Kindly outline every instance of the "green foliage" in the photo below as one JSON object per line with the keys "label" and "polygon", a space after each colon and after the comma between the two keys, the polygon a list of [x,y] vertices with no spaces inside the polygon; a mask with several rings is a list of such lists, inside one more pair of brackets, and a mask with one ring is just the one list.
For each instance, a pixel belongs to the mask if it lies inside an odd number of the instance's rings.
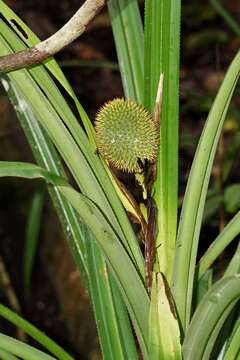
{"label": "green foliage", "polygon": [[10,355],[16,355],[17,357],[21,357],[21,359],[26,360],[54,360],[54,357],[48,355],[43,352],[38,350],[35,348],[24,343],[13,338],[0,333],[0,347],[3,352],[4,357],[6,353],[10,360],[11,359]]}
{"label": "green foliage", "polygon": [[144,25],[145,29],[144,48],[144,104],[149,110],[153,112],[156,98],[159,79],[161,72],[164,76],[163,87],[162,110],[160,118],[161,125],[159,153],[157,163],[157,171],[158,175],[153,188],[153,196],[158,208],[158,215],[157,256],[160,271],[164,273],[169,282],[171,279],[176,239],[177,217],[178,177],[178,121],[179,99],[179,61],[181,0],[147,0],[145,3],[145,20]]}
{"label": "green foliage", "polygon": [[[73,360],[72,356],[70,355],[65,351],[51,339],[42,332],[39,330],[37,328],[5,306],[1,304],[0,305],[0,315],[11,323],[15,325],[19,328],[23,330],[23,331],[34,339],[51,353],[55,356],[60,360]],[[0,346],[1,349],[4,349],[4,346]],[[11,348],[10,353],[14,353]]]}
{"label": "green foliage", "polygon": [[177,319],[177,315],[175,311],[173,299],[171,298],[171,294],[167,284],[162,275],[154,273],[153,276],[153,280],[151,296],[151,301],[149,319],[149,352],[151,360],[165,359],[169,359],[181,360],[182,358],[181,341],[179,325]]}
{"label": "green foliage", "polygon": [[199,142],[189,177],[184,199],[178,231],[176,259],[175,257],[173,284],[174,297],[176,302],[179,316],[181,320],[183,329],[187,328],[190,320],[192,297],[192,292],[194,279],[196,258],[205,201],[212,167],[215,153],[223,124],[233,92],[235,88],[239,75],[240,67],[240,51],[235,57],[230,66],[212,107],[207,120]]}
{"label": "green foliage", "polygon": [[235,276],[224,278],[218,281],[214,284],[203,298],[194,314],[183,344],[183,349],[184,359],[190,360],[193,359],[200,360],[205,359],[209,359],[219,332],[224,322],[239,298],[240,288],[240,275],[235,275]]}
{"label": "green foliage", "polygon": [[[62,175],[63,171],[60,160],[51,141],[42,128],[42,123],[37,121],[36,109],[44,108],[51,113],[50,117],[55,118],[55,125],[62,128],[65,134],[58,139],[64,139],[66,134],[78,153],[76,144],[63,125],[60,119],[64,119],[75,138],[83,150],[85,155],[80,158],[87,164],[85,157],[91,156],[93,160],[92,167],[96,169],[96,165],[105,180],[104,191],[111,193],[112,185],[105,172],[103,166],[94,152],[93,142],[88,119],[61,71],[53,59],[45,64],[47,68],[73,98],[80,113],[89,135],[90,143],[87,142],[84,133],[72,113],[49,75],[41,65],[22,74],[26,80],[18,82],[10,77],[4,79],[10,97],[13,102],[22,125],[28,138],[37,162],[46,169]],[[131,325],[126,316],[118,317],[111,293],[111,287],[107,285],[112,275],[107,276],[109,269],[104,266],[107,271],[102,271],[105,261],[91,234],[83,224],[69,203],[65,201],[58,189],[50,187],[49,190],[60,218],[79,270],[83,274],[86,284],[90,290],[95,290],[90,294],[98,324],[101,324],[99,332],[102,351],[111,354],[120,354],[119,342],[121,349],[125,347],[124,343],[127,342],[128,350],[132,353],[130,345],[134,348],[133,337],[130,330],[128,340],[121,332]],[[19,18],[1,1],[1,9],[9,23],[13,19],[23,27],[28,36],[28,44],[31,45],[39,41]],[[123,229],[125,235],[128,227],[132,246],[136,245],[135,237],[121,205],[114,191],[113,196],[113,207],[119,206],[118,217],[119,222],[122,213]],[[27,103],[20,86],[27,82],[39,94],[41,99],[37,106],[32,101],[33,107]],[[22,50],[24,47],[17,36],[7,27],[5,23],[1,21],[2,32],[15,51]],[[120,295],[115,295],[119,297],[118,304],[118,311],[122,313],[126,312],[126,308],[121,299]],[[76,171],[80,175],[79,168],[83,161],[79,160]],[[87,253],[90,259],[94,259],[95,266],[90,266],[91,262],[88,258]],[[98,288],[93,286],[98,278]],[[2,39],[2,47],[6,46],[6,42]],[[8,46],[4,51],[12,51]],[[112,323],[118,324],[113,329]],[[21,105],[25,103],[24,112]],[[43,96],[41,88],[47,96]],[[114,338],[121,339],[117,343]],[[26,95],[31,94],[31,89]],[[108,337],[111,331],[112,337]],[[22,36],[21,31],[18,36]],[[115,336],[113,330],[117,332]]]}
{"label": "green foliage", "polygon": [[209,269],[213,263],[218,257],[221,253],[235,238],[240,232],[240,213],[238,212],[226,226],[223,230],[212,243],[211,246],[205,253],[200,260],[197,266],[196,271],[198,278],[201,278],[207,269]]}
{"label": "green foliage", "polygon": [[45,194],[45,187],[39,187],[34,194],[33,197],[29,213],[27,225],[26,230],[26,234],[24,252],[24,257],[23,261],[24,265],[24,286],[26,295],[29,295],[30,287],[31,277],[34,261],[35,256],[37,248],[39,235],[41,224]]}
{"label": "green foliage", "polygon": [[[141,248],[123,207],[132,207],[140,220],[140,204],[135,204],[131,195],[122,197],[116,182],[103,160],[96,151],[95,131],[88,117],[55,61],[51,59],[44,64],[5,75],[2,80],[31,146],[38,166],[33,164],[0,162],[0,176],[11,176],[31,179],[40,178],[44,179],[63,225],[78,268],[84,278],[93,306],[104,359],[138,359],[138,350],[145,360],[152,359],[204,359],[217,358],[221,350],[223,359],[236,358],[239,354],[239,322],[232,311],[240,297],[239,258],[239,246],[223,274],[218,274],[218,281],[213,275],[212,264],[240,232],[238,212],[227,225],[196,265],[197,253],[206,202],[210,177],[218,143],[230,102],[240,74],[240,53],[236,54],[229,68],[209,114],[197,148],[188,181],[179,223],[177,227],[178,159],[179,48],[180,30],[180,0],[145,0],[144,28],[142,24],[137,0],[110,0],[108,4],[126,98],[145,106],[155,117],[160,115],[156,108],[156,100],[160,73],[164,75],[160,129],[160,142],[156,168],[156,175],[146,217],[145,240],[145,267]],[[2,14],[11,26],[0,20],[0,54],[4,54],[25,49],[18,28],[11,22],[13,18],[29,35],[27,45],[32,46],[38,40],[17,16],[0,0]],[[117,136],[122,129],[125,118],[132,122],[127,137],[134,137],[139,130],[135,125],[135,111],[140,109],[140,135],[155,134],[148,141],[148,147],[159,135],[142,126],[142,107],[135,105],[122,116],[112,105],[106,121],[107,104],[99,114],[97,122],[97,135],[98,143],[104,139],[98,128],[99,123],[111,120]],[[0,334],[0,352],[10,359],[19,356],[29,359],[50,357]],[[6,309],[0,307],[0,314],[26,331],[57,357],[66,359],[71,357],[24,321],[14,314],[9,317]],[[235,212],[238,208],[237,195],[239,191],[239,183],[226,188],[224,198],[217,198],[220,204],[223,200],[228,212]],[[58,81],[73,99],[83,123],[84,130],[79,124],[54,82],[53,78]],[[145,271],[153,266],[151,298],[144,284]],[[76,181],[76,190],[70,185],[61,165],[61,158]],[[137,154],[140,159],[155,159],[155,144],[153,154]],[[100,153],[114,163],[105,153],[99,145]],[[121,106],[134,103],[121,100]],[[231,335],[227,338],[222,335],[224,331]],[[113,112],[119,122],[111,118]],[[131,167],[137,166],[135,158]],[[140,348],[136,346],[135,335]],[[28,260],[32,264],[32,254]],[[152,119],[148,114],[147,122]],[[125,142],[120,145],[128,147]],[[58,355],[52,351],[56,348]],[[154,249],[157,253],[154,260]]]}
{"label": "green foliage", "polygon": [[126,98],[137,101],[139,104],[143,104],[143,40],[144,34],[138,2],[138,0],[109,0],[107,3],[111,20],[112,28],[116,46],[124,91]]}

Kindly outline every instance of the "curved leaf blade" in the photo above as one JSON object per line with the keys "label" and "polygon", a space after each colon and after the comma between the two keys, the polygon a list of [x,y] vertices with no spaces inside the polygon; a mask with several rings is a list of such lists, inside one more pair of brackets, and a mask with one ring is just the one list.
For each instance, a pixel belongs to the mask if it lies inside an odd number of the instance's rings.
{"label": "curved leaf blade", "polygon": [[34,261],[37,249],[38,241],[40,230],[42,218],[44,202],[45,198],[45,187],[39,187],[35,192],[33,196],[28,217],[26,229],[26,233],[24,246],[23,265],[23,278],[25,293],[29,294],[30,289],[31,277],[34,264]]}
{"label": "curved leaf blade", "polygon": [[223,230],[217,237],[206,252],[205,253],[200,260],[196,268],[196,273],[199,280],[210,267],[217,258],[231,242],[240,232],[240,212],[238,212],[233,218],[225,227]]}
{"label": "curved leaf blade", "polygon": [[[93,237],[84,225],[79,219],[78,215],[57,188],[52,186],[47,186],[58,214],[62,223],[69,244],[75,258],[76,263],[85,283],[89,290],[97,323],[102,325],[99,329],[99,338],[103,354],[110,354],[114,358],[120,355],[123,350],[132,354],[133,360],[136,350],[136,346],[133,339],[132,329],[128,318],[121,317],[118,321],[117,315],[120,311],[122,314],[126,313],[126,308],[120,295],[118,289],[116,289],[116,295],[118,298],[118,306],[116,309],[113,301],[111,291],[109,284],[108,284],[113,274],[109,274],[109,278],[102,275],[109,271],[101,272],[104,265],[103,257]],[[24,112],[16,110],[18,115],[27,137],[30,143],[36,159],[42,166],[59,175],[65,173],[60,165],[60,159],[51,143],[42,129],[31,110],[29,105]],[[8,92],[15,108],[17,110],[22,97],[13,82],[8,82],[9,89]],[[121,327],[124,320],[124,335],[128,334],[127,339],[121,335]],[[95,266],[92,266],[90,259],[94,259]],[[115,324],[114,328],[111,324]],[[111,337],[108,336],[111,332]]]}
{"label": "curved leaf blade", "polygon": [[238,80],[240,72],[240,51],[236,55],[229,68],[212,107],[199,142],[192,166],[186,190],[181,214],[176,247],[176,254],[174,264],[174,272],[172,285],[172,289],[183,330],[184,332],[188,326],[190,319],[196,258],[200,231],[206,197],[213,161],[222,127],[234,89]]}
{"label": "curved leaf blade", "polygon": [[230,360],[234,359],[234,360],[239,358],[240,354],[240,318],[238,318],[238,320],[236,323],[226,347],[226,351],[224,355],[224,360]]}
{"label": "curved leaf blade", "polygon": [[108,6],[115,42],[124,90],[125,97],[136,101],[141,104],[143,103],[143,30],[139,8],[137,0],[108,0]]}
{"label": "curved leaf blade", "polygon": [[0,177],[12,176],[31,179],[42,178],[54,186],[56,186],[78,213],[83,221],[91,231],[98,242],[108,260],[110,265],[114,272],[118,285],[126,304],[144,354],[147,354],[147,327],[149,307],[149,298],[141,279],[135,267],[117,235],[114,230],[98,207],[89,199],[75,190],[68,184],[66,180],[33,164],[27,163],[6,162],[0,161]]}
{"label": "curved leaf blade", "polygon": [[41,331],[13,311],[1,304],[0,305],[0,316],[1,316],[16,326],[20,328],[26,333],[47,349],[50,352],[60,360],[74,360],[72,356],[69,355],[66,351],[47,336]]}
{"label": "curved leaf blade", "polygon": [[158,209],[157,222],[158,220],[158,233],[156,243],[158,263],[160,264],[160,271],[164,274],[169,284],[172,276],[175,246],[176,242],[177,220],[178,194],[178,123],[179,101],[179,65],[180,31],[181,0],[145,0],[145,14],[144,61],[144,104],[153,114],[160,74],[164,75],[163,88],[162,109],[160,123],[160,139],[159,152],[157,162],[157,177],[153,187],[153,196]]}
{"label": "curved leaf blade", "polygon": [[[183,344],[183,354],[185,360],[202,360],[208,359],[218,334],[225,320],[232,310],[233,306],[240,297],[240,275],[236,275],[231,277],[225,277],[214,284],[212,288],[208,292],[200,303],[196,311],[195,312],[188,329]],[[206,355],[206,348],[208,353]]]}
{"label": "curved leaf blade", "polygon": [[25,360],[57,360],[51,356],[48,355],[39,350],[20,341],[8,336],[1,333],[0,334],[0,349],[2,349]]}
{"label": "curved leaf blade", "polygon": [[[105,170],[98,156],[88,142],[86,136],[69,109],[65,101],[60,95],[58,90],[42,66],[38,66],[31,69],[14,72],[8,75],[11,81],[16,83],[24,98],[29,104],[38,120],[53,142],[64,159],[77,182],[83,192],[90,194],[96,203],[100,204],[121,236],[123,242],[126,242],[126,246],[130,250],[143,277],[144,277],[143,258],[135,235],[121,203]],[[9,28],[2,22],[0,22],[0,31],[8,40],[16,51],[22,50],[22,45]],[[5,50],[2,49],[3,53],[10,50],[6,43],[3,40],[1,46],[5,46]],[[19,108],[24,108],[24,102],[19,104]],[[78,176],[80,166],[82,170],[81,177]],[[65,125],[70,129],[71,133],[66,129]],[[39,87],[43,90],[44,94],[40,91]],[[48,98],[44,95],[47,94]]]}

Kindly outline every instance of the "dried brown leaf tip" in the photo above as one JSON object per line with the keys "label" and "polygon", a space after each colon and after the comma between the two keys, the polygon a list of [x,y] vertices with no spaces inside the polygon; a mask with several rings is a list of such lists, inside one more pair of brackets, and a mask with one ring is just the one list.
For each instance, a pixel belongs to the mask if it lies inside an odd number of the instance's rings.
{"label": "dried brown leaf tip", "polygon": [[136,172],[140,171],[139,161],[144,162],[145,160],[154,161],[156,158],[158,148],[159,136],[157,127],[152,118],[151,114],[142,106],[133,101],[116,98],[103,106],[97,114],[95,124],[98,150],[105,160],[117,168],[129,172]]}

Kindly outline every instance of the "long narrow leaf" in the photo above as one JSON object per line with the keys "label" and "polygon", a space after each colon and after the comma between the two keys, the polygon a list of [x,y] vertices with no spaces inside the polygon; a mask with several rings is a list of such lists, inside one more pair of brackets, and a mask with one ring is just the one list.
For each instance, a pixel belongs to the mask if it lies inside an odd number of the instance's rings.
{"label": "long narrow leaf", "polygon": [[[135,236],[121,204],[110,180],[102,164],[97,155],[87,141],[86,137],[81,128],[67,106],[65,100],[60,97],[60,93],[42,67],[38,67],[29,70],[34,79],[39,83],[44,92],[48,97],[52,105],[43,105],[48,113],[48,117],[52,117],[56,110],[67,126],[70,130],[77,144],[81,148],[81,153],[77,149],[66,130],[58,120],[58,124],[54,124],[53,119],[50,125],[45,121],[41,124],[45,127],[48,133],[55,127],[54,136],[55,146],[60,147],[59,139],[66,139],[64,144],[60,148],[65,148],[64,155],[67,156],[66,147],[71,148],[72,156],[71,163],[68,159],[68,163],[73,173],[82,190],[91,193],[95,192],[97,203],[104,201],[104,206],[112,221],[116,225],[116,229],[120,234],[124,232],[122,235],[123,242],[127,241],[126,246],[130,248],[133,258],[136,258],[136,263],[143,277],[143,259]],[[29,74],[25,72],[25,77],[29,80],[28,85],[36,89],[25,91],[25,96],[28,101],[33,100],[33,95],[35,90],[35,99],[33,109],[36,111],[41,108],[34,106],[37,100],[42,103],[43,100],[42,95],[37,89]],[[14,35],[4,23],[0,23],[4,37],[7,37],[8,41],[14,44],[14,50],[18,51],[22,49],[22,45],[15,39]],[[79,166],[84,167],[84,176],[77,178],[77,170]],[[38,117],[43,120],[42,112],[38,112]],[[107,201],[106,204],[106,196],[111,203],[111,207]],[[28,96],[32,90],[32,97]],[[17,85],[21,87],[21,81]],[[10,78],[15,76],[11,73]],[[117,214],[117,219],[114,215]]]}
{"label": "long narrow leaf", "polygon": [[[185,360],[208,360],[214,343],[214,340],[211,335],[214,334],[215,341],[217,336],[216,329],[219,331],[218,323],[224,324],[223,322],[231,311],[233,306],[240,297],[240,275],[236,275],[231,277],[227,277],[220,280],[211,288],[197,308],[189,327],[183,344],[183,352]],[[208,349],[208,356],[206,353],[206,349]]]}
{"label": "long narrow leaf", "polygon": [[48,182],[57,187],[79,214],[82,219],[94,235],[109,262],[110,265],[114,272],[118,284],[126,303],[139,340],[144,353],[147,354],[147,328],[149,305],[149,299],[145,288],[132,262],[127,253],[113,229],[98,207],[92,201],[69,186],[64,179],[57,176],[33,164],[26,163],[0,162],[0,177],[13,176],[31,179],[38,178],[43,178]]}
{"label": "long narrow leaf", "polygon": [[41,351],[22,342],[0,333],[0,349],[2,349],[10,353],[11,354],[21,357],[21,359],[28,360],[55,360],[53,357],[46,354]]}
{"label": "long narrow leaf", "polygon": [[169,282],[171,278],[176,238],[177,214],[178,182],[178,119],[179,97],[179,54],[180,32],[180,0],[145,0],[145,31],[144,54],[144,105],[153,113],[159,79],[161,72],[164,76],[163,97],[160,131],[160,146],[157,164],[157,179],[155,183],[153,195],[157,205],[158,211],[158,223],[157,254],[160,270],[164,274]]}
{"label": "long narrow leaf", "polygon": [[231,260],[228,265],[226,270],[224,274],[224,276],[230,276],[240,272],[240,243],[239,243],[235,252]]}
{"label": "long narrow leaf", "polygon": [[230,338],[226,348],[226,352],[224,356],[224,360],[239,359],[240,353],[240,318],[238,318],[238,320],[233,330]]}
{"label": "long narrow leaf", "polygon": [[[121,336],[125,338],[124,339],[120,339],[122,343],[126,344],[125,347],[122,346],[123,359],[129,358],[130,359],[139,359],[139,357],[136,349],[135,340],[133,337],[128,335],[129,333],[130,322],[129,315],[126,311],[122,311],[124,310],[120,303],[119,303],[121,299],[118,295],[117,288],[116,289],[117,284],[110,279],[110,283],[111,287],[112,295],[113,302],[117,316],[118,322],[121,329]],[[147,354],[146,357],[147,359]]]}
{"label": "long narrow leaf", "polygon": [[4,318],[19,328],[20,328],[27,334],[37,341],[40,344],[46,348],[46,349],[60,360],[73,360],[73,357],[68,354],[67,352],[41,331],[27,321],[17,314],[5,306],[1,304],[0,305],[0,316]]}
{"label": "long narrow leaf", "polygon": [[38,243],[40,229],[42,217],[44,201],[45,197],[45,187],[39,187],[35,192],[32,200],[28,219],[26,231],[26,235],[24,247],[24,257],[23,259],[24,271],[23,275],[25,292],[29,295],[30,284],[33,266]]}
{"label": "long narrow leaf", "polygon": [[214,346],[213,347],[211,343],[210,351],[205,351],[205,355],[206,354],[211,352],[211,357],[213,358],[217,358],[222,355],[223,356],[230,337],[234,328],[236,323],[236,319],[238,319],[239,315],[239,310],[238,301],[235,306],[235,304],[233,304],[232,309],[226,319],[225,319],[224,315],[222,320],[223,324],[219,323],[216,327],[215,329],[217,329],[221,324],[221,329],[217,336],[218,337],[213,337],[214,334],[211,335],[212,341],[210,342],[214,342]]}
{"label": "long narrow leaf", "polygon": [[154,272],[153,278],[153,282],[151,296],[151,300],[149,322],[149,352],[151,360],[167,359],[178,360],[182,360],[180,337],[180,331],[172,299],[169,298],[170,294],[162,275],[161,273],[155,274]]}
{"label": "long narrow leaf", "polygon": [[[11,102],[13,106],[30,145],[34,156],[38,164],[45,169],[54,173],[59,176],[64,176],[64,173],[60,158],[52,144],[44,132],[29,106],[25,107],[23,112],[18,104],[25,103],[25,100],[13,82],[8,81],[4,78],[2,82],[6,89]],[[89,275],[85,259],[86,253],[84,240],[87,234],[83,235],[81,225],[78,218],[70,205],[66,201],[64,197],[60,194],[58,189],[49,186],[48,189],[62,224],[65,234],[73,253],[76,262],[86,286],[87,286],[88,277]]]}
{"label": "long narrow leaf", "polygon": [[234,217],[226,226],[222,232],[220,233],[200,260],[197,266],[196,271],[199,280],[202,277],[205,272],[212,264],[217,258],[231,242],[240,232],[240,212],[238,212]]}
{"label": "long narrow leaf", "polygon": [[[126,320],[124,332],[127,337],[121,336],[121,331],[117,328],[113,329],[111,324],[115,321],[116,314],[120,313],[127,313],[118,291],[115,292],[119,299],[115,314],[109,311],[111,307],[111,298],[108,283],[107,272],[102,272],[103,262],[102,257],[98,248],[95,243],[89,243],[94,240],[92,236],[79,220],[71,206],[61,194],[57,188],[49,186],[50,193],[63,225],[68,240],[78,267],[85,280],[85,283],[89,288],[97,322],[97,324],[101,324],[99,331],[99,336],[103,354],[108,354],[113,353],[113,357],[119,356],[120,350],[126,348],[126,352],[134,353],[134,342],[130,324]],[[46,166],[48,170],[63,174],[63,171],[60,166],[60,160],[54,148],[47,138],[33,114],[29,106],[25,108],[24,112],[18,111],[22,98],[11,81],[4,85],[9,87],[8,92],[27,136],[36,159],[42,166]],[[121,339],[121,345],[116,347],[115,339]],[[95,267],[90,264],[90,258],[94,259]],[[112,336],[108,337],[111,331]],[[125,320],[120,319],[120,323]],[[96,288],[95,283],[98,285]]]}
{"label": "long narrow leaf", "polygon": [[14,355],[2,349],[0,349],[0,358],[6,360],[17,360],[20,358],[18,358]]}
{"label": "long narrow leaf", "polygon": [[206,270],[201,278],[199,278],[199,279],[194,290],[194,295],[193,304],[192,306],[194,311],[203,297],[211,287],[213,282],[213,270],[211,269],[207,269],[209,270]]}
{"label": "long narrow leaf", "polygon": [[222,4],[221,1],[222,0],[210,0],[210,2],[217,11],[229,26],[232,30],[237,36],[240,36],[240,27],[238,23],[225,8]]}
{"label": "long narrow leaf", "polygon": [[127,307],[143,352],[147,357],[147,342],[146,338],[147,330],[147,322],[149,307],[149,299],[145,288],[135,268],[129,258],[126,251],[121,244],[119,240],[116,239],[116,235],[106,219],[102,215],[94,203],[85,198],[69,187],[60,186],[59,189],[79,214],[86,225],[90,228],[108,260],[113,270]]}
{"label": "long narrow leaf", "polygon": [[124,90],[125,97],[136,101],[139,103],[143,103],[143,29],[137,0],[109,0],[108,5],[115,42]]}
{"label": "long narrow leaf", "polygon": [[191,310],[192,295],[195,267],[199,236],[207,190],[213,162],[220,134],[230,101],[240,73],[240,52],[238,52],[231,64],[212,107],[201,137],[199,143],[192,166],[183,203],[178,233],[175,262],[174,267],[174,275],[172,288],[183,330],[185,331],[189,323]]}
{"label": "long narrow leaf", "polygon": [[[111,272],[108,267],[101,253],[96,251],[96,241],[88,230],[88,235],[89,246],[87,246],[87,258],[88,268],[90,269],[89,286],[93,308],[95,314],[96,324],[100,338],[100,343],[103,355],[106,359],[109,355],[110,359],[118,358],[124,360],[126,359],[126,354],[131,354],[131,359],[137,359],[136,347],[131,330],[131,326],[126,309],[117,287],[116,283],[110,275]],[[116,306],[115,302],[115,296],[118,302]],[[100,276],[94,276],[94,274],[100,274]],[[111,289],[114,285],[114,291]]]}
{"label": "long narrow leaf", "polygon": [[[122,223],[122,228],[125,232],[126,236],[128,236],[133,247],[135,246],[135,254],[140,258],[137,261],[141,268],[143,264],[141,253],[139,251],[136,246],[136,239],[133,235],[133,232],[125,214],[122,209],[118,204],[119,204],[115,195],[115,200],[112,195],[112,201],[117,213],[117,215]],[[54,61],[55,60],[51,60],[46,63],[46,65],[48,68],[60,82],[71,95],[75,101],[77,106],[80,111],[82,117],[87,117],[85,113],[78,102],[74,94],[66,81],[59,68]],[[16,15],[13,17],[14,14],[5,6],[3,9],[4,14],[12,26],[11,19],[14,18],[18,25],[20,25],[28,35],[28,39],[27,41],[28,45],[32,45],[31,41],[32,42],[37,42],[36,38],[24,24],[20,20]],[[43,72],[37,72],[37,67],[30,70],[32,77],[41,83],[42,80],[42,86],[49,81],[46,75],[43,79]],[[83,146],[82,145],[83,142],[81,138],[79,138],[79,134],[76,130],[76,124],[72,123],[74,127],[71,128],[71,122],[67,124],[72,130],[72,134],[79,145]],[[53,91],[55,91],[53,87],[48,94],[52,104],[60,115],[59,108],[56,108],[56,98],[50,96]],[[108,179],[105,174],[102,181],[106,180],[102,188],[107,192],[111,188],[111,184],[106,186],[106,181],[110,179]],[[96,153],[92,155],[91,162],[91,167],[93,162],[93,158],[97,159]],[[118,305],[120,310],[123,311],[123,306]],[[132,337],[131,333],[127,334],[130,340]],[[64,105],[64,102],[59,97],[60,101],[59,102]],[[44,92],[46,92],[47,86],[43,87]],[[124,337],[121,337],[123,341],[122,346],[125,342]],[[67,227],[67,233],[69,233],[68,224]],[[128,326],[128,333],[130,330],[130,326]],[[92,252],[96,254],[96,249]],[[21,32],[19,34],[23,39]],[[104,319],[104,310],[102,313]],[[4,31],[5,37],[6,35],[6,31]],[[108,304],[104,304],[105,308]],[[14,26],[16,31],[18,29]],[[93,273],[92,268],[90,272]],[[142,270],[139,271],[143,274]],[[68,115],[64,117],[69,117]],[[81,242],[79,245],[81,246]],[[99,164],[101,163],[98,161]],[[86,120],[85,123],[86,126]],[[88,133],[89,136],[89,130]],[[99,171],[99,165],[98,169]],[[94,274],[91,275],[94,276]],[[126,332],[126,326],[125,329]]]}

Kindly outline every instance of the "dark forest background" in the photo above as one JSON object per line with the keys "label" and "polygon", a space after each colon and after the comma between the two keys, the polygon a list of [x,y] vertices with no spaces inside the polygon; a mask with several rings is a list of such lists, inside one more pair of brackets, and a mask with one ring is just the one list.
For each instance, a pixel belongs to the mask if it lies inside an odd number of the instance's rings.
{"label": "dark forest background", "polygon": [[[10,287],[16,296],[24,316],[73,353],[79,359],[99,359],[100,355],[94,321],[87,294],[84,289],[51,204],[47,197],[45,202],[38,248],[29,297],[24,296],[22,275],[23,261],[23,251],[27,218],[36,183],[17,180],[1,179],[0,184],[0,274],[4,271],[9,277]],[[185,1],[182,10],[180,113],[180,157],[179,161],[180,177],[179,206],[180,206],[195,148],[212,102],[227,68],[232,58],[239,48],[240,42],[239,34],[233,31],[226,21],[207,0]],[[97,110],[105,101],[123,94],[112,33],[107,12],[105,8],[88,27],[86,33],[56,56],[82,104],[93,121]],[[204,220],[205,224],[202,234],[201,251],[205,250],[225,223],[240,206],[239,152],[240,148],[240,90],[239,85],[226,121],[213,171]],[[82,0],[5,0],[42,40],[58,30],[70,18],[83,2]],[[0,160],[33,161],[29,147],[12,109],[2,89],[0,89]],[[226,0],[221,3],[240,25],[240,2],[236,0]],[[6,286],[2,286],[0,293],[0,302],[10,306],[10,300]],[[1,320],[0,325],[1,331],[16,336],[16,330]],[[234,244],[214,266],[219,270],[234,249]]]}

